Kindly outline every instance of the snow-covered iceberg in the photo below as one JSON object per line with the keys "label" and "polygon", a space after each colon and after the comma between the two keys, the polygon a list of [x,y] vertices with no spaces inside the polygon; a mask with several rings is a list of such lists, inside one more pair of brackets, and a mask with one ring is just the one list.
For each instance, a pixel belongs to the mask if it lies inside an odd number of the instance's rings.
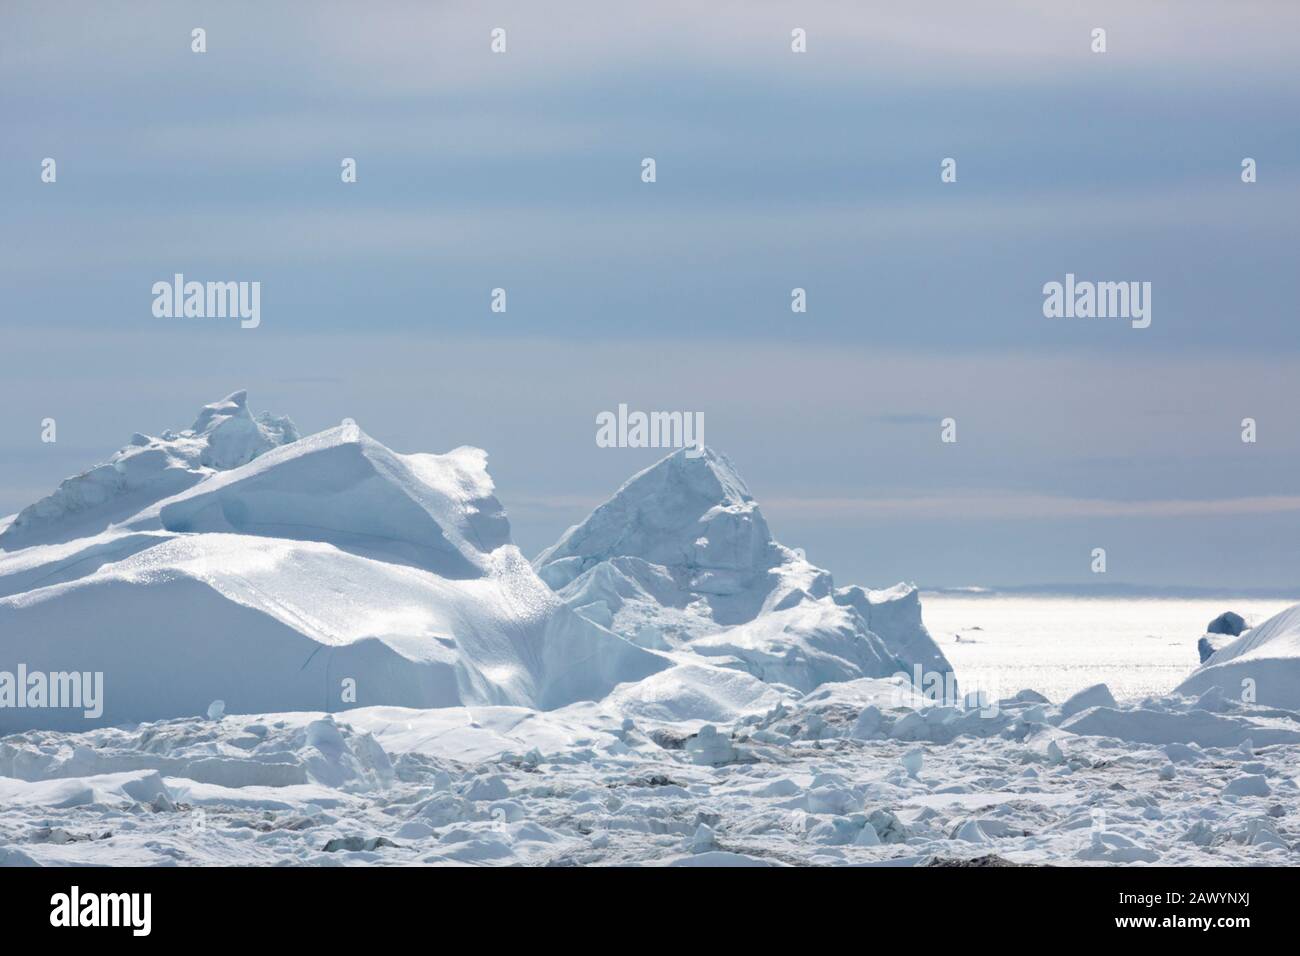
{"label": "snow-covered iceberg", "polygon": [[[399,455],[348,424],[300,440],[289,420],[249,414],[243,392],[204,409],[193,429],[156,438],[138,436],[108,463],[64,482],[57,493],[17,515],[0,539],[0,672],[103,674],[103,709],[96,721],[107,724],[194,715],[219,698],[231,713],[308,710],[332,711],[377,704],[424,707],[498,703],[545,709],[603,697],[620,683],[638,680],[671,665],[665,657],[632,645],[567,608],[539,578],[515,546],[480,449],[460,448],[445,455]],[[0,730],[88,726],[81,709],[13,705],[0,709]]]}
{"label": "snow-covered iceberg", "polygon": [[537,572],[577,613],[643,647],[703,656],[713,663],[740,668],[762,679],[807,691],[825,682],[888,676],[899,672],[950,675],[953,670],[922,624],[918,591],[907,584],[876,592],[859,587],[836,588],[831,575],[773,538],[762,512],[729,459],[707,447],[701,453],[681,449],[632,477],[607,501],[533,561]]}
{"label": "snow-covered iceberg", "polygon": [[1175,691],[1180,694],[1198,696],[1216,688],[1228,699],[1251,702],[1300,711],[1300,604],[1278,614],[1259,625],[1243,632],[1236,639],[1214,651]]}

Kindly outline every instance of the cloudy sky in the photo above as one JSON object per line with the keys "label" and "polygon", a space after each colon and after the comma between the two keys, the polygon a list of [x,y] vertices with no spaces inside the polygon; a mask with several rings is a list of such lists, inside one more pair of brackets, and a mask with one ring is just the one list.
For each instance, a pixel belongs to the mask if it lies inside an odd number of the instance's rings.
{"label": "cloudy sky", "polygon": [[[707,441],[735,460],[779,536],[848,583],[962,585],[1096,584],[1089,552],[1106,547],[1109,585],[1300,589],[1300,343],[1296,260],[1300,210],[1300,7],[1280,2],[926,3],[200,3],[6,3],[0,8],[1,234],[0,514],[15,511],[142,432],[189,425],[199,405],[246,386],[253,406],[288,414],[306,431],[349,417],[399,452],[482,445],[524,550],[533,555],[658,453],[595,446],[595,414],[618,407],[702,411]],[[262,324],[154,318],[150,286],[178,271],[190,278],[262,282]],[[1152,324],[1043,318],[1042,285],[1065,276],[1152,283]],[[359,182],[340,183],[341,158],[357,158]],[[508,313],[489,311],[491,288],[507,288]],[[39,442],[43,417],[58,420],[58,443]],[[957,159],[958,182],[939,182],[942,158]],[[492,28],[507,30],[507,54],[489,52]],[[794,286],[807,289],[808,313],[789,311]],[[808,53],[790,53],[792,28],[807,30]],[[1241,443],[1242,418],[1258,420],[1258,443]],[[1241,183],[1242,157],[1257,160],[1259,182]],[[939,442],[943,417],[957,419],[957,443]],[[190,52],[192,28],[206,28],[208,53]],[[39,181],[44,157],[57,159],[58,183]],[[1107,29],[1107,53],[1090,52],[1092,28]],[[658,182],[640,182],[642,158],[656,158]]]}

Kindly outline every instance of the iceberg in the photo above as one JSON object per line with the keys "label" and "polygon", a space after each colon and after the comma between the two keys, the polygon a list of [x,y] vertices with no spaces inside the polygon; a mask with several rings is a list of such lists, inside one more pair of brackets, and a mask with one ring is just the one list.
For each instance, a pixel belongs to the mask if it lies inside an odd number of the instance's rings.
{"label": "iceberg", "polygon": [[298,432],[290,419],[264,412],[255,417],[248,409],[246,391],[241,390],[203,408],[191,428],[178,432],[166,431],[159,438],[138,433],[106,462],[65,480],[54,492],[20,511],[6,527],[0,528],[0,550],[11,551],[21,547],[82,536],[136,516],[149,505],[188,488],[219,471],[244,465],[269,450],[298,440]]}
{"label": "iceberg", "polygon": [[1187,696],[1199,696],[1216,687],[1226,699],[1300,711],[1300,604],[1283,611],[1255,627],[1245,631],[1225,645],[1218,646],[1174,692]]}
{"label": "iceberg", "polygon": [[[480,449],[458,448],[444,455],[398,455],[350,424],[301,439],[288,419],[250,415],[243,391],[203,409],[191,430],[154,439],[139,436],[108,463],[63,483],[58,491],[17,515],[0,539],[0,668],[47,674],[74,672],[103,675],[103,711],[97,723],[116,724],[203,714],[213,700],[224,700],[226,713],[336,711],[365,706],[513,705],[544,709],[605,697],[620,683],[639,680],[671,666],[667,657],[633,645],[568,608],[540,579],[516,547]],[[94,726],[79,710],[28,707],[0,710],[0,731]]]}
{"label": "iceberg", "polygon": [[707,658],[712,663],[742,669],[764,681],[783,684],[805,692],[825,682],[923,672],[950,675],[952,668],[922,623],[918,590],[906,583],[880,591],[856,587],[836,588],[830,573],[809,563],[802,553],[776,542],[758,505],[729,458],[707,446],[701,453],[680,449],[629,479],[614,495],[534,560],[536,571],[576,613],[642,647]]}

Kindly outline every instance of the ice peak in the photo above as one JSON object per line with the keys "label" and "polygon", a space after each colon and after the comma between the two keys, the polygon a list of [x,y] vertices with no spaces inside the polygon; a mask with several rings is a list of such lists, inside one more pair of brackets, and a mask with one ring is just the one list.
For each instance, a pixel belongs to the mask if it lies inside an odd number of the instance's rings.
{"label": "ice peak", "polygon": [[772,539],[765,520],[733,464],[722,453],[706,448],[677,450],[629,479],[582,523],[568,530],[554,546],[538,556],[534,565],[540,569],[565,559],[563,575],[542,576],[553,584],[594,564],[613,557],[635,557],[669,568],[720,568],[750,571],[767,566]]}
{"label": "ice peak", "polygon": [[651,493],[678,484],[696,496],[718,506],[752,504],[753,498],[735,466],[725,455],[709,446],[697,448],[685,448],[676,450],[635,475],[621,486],[610,501],[625,495],[638,496],[646,492]]}
{"label": "ice peak", "polygon": [[201,465],[219,470],[227,470],[247,463],[270,449],[298,440],[299,435],[292,421],[286,417],[262,413],[254,418],[247,406],[247,391],[241,388],[221,400],[204,406],[188,433],[206,438],[206,446],[201,455]]}
{"label": "ice peak", "polygon": [[190,487],[214,471],[226,471],[243,465],[272,449],[298,440],[299,434],[291,419],[264,412],[254,417],[247,407],[247,391],[242,389],[203,407],[191,428],[178,433],[167,429],[158,438],[138,432],[106,462],[64,480],[54,492],[23,509],[0,537],[0,548],[34,543],[35,538],[58,540],[73,532],[69,524],[77,524],[79,534],[87,533],[83,520],[100,528],[124,519],[148,505]]}
{"label": "ice peak", "polygon": [[952,670],[922,623],[917,590],[903,585],[880,593],[860,588],[835,589],[830,573],[811,564],[802,553],[775,542],[758,505],[732,462],[722,453],[706,448],[678,450],[633,476],[610,498],[533,562],[539,576],[581,615],[641,646],[687,648],[706,655],[740,661],[751,674],[807,690],[821,682],[861,676],[882,676],[915,666],[948,674]]}
{"label": "ice peak", "polygon": [[195,433],[205,433],[227,420],[235,417],[252,418],[247,407],[247,389],[239,389],[220,400],[203,406],[191,429]]}

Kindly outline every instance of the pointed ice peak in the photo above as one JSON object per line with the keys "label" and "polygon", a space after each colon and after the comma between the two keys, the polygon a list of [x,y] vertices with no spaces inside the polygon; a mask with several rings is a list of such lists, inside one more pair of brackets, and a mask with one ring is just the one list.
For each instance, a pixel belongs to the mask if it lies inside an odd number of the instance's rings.
{"label": "pointed ice peak", "polygon": [[539,555],[534,564],[548,583],[559,588],[593,564],[615,557],[634,557],[688,574],[704,571],[734,572],[746,577],[772,565],[772,540],[766,522],[732,462],[719,452],[707,448],[678,450],[632,477],[582,523],[569,529],[553,547]]}
{"label": "pointed ice peak", "polygon": [[754,500],[733,463],[723,454],[708,446],[700,448],[686,448],[675,451],[633,476],[618,489],[611,501],[627,494],[637,495],[649,490],[661,489],[676,485],[718,505],[746,504]]}
{"label": "pointed ice peak", "polygon": [[292,421],[286,417],[263,413],[254,418],[247,407],[247,391],[242,389],[232,393],[222,400],[203,406],[188,434],[206,438],[207,443],[200,457],[201,465],[219,470],[227,470],[247,463],[270,449],[298,440],[299,435]]}
{"label": "pointed ice peak", "polygon": [[635,475],[584,521],[569,530],[533,563],[540,576],[575,611],[640,646],[684,648],[741,661],[751,674],[808,690],[822,681],[891,674],[901,669],[949,674],[951,668],[922,623],[918,592],[908,584],[877,592],[855,587],[835,589],[832,575],[773,539],[758,505],[729,459],[710,448],[677,451]]}
{"label": "pointed ice peak", "polygon": [[201,434],[211,430],[230,418],[239,417],[252,419],[247,407],[247,389],[240,389],[220,400],[203,406],[191,429],[193,432]]}

